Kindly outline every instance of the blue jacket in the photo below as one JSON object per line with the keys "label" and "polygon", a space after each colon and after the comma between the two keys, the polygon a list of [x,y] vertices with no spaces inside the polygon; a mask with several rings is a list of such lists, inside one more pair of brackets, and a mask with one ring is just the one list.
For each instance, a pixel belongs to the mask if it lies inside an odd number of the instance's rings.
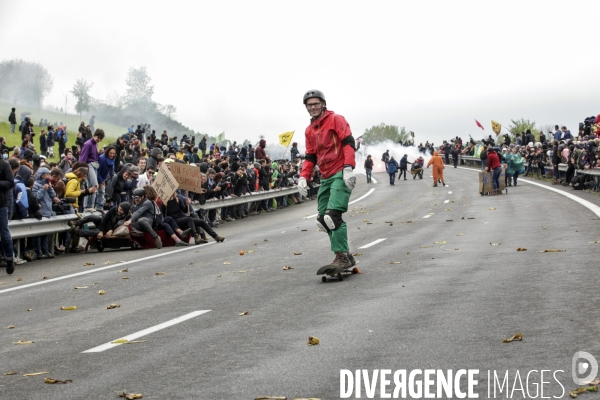
{"label": "blue jacket", "polygon": [[387,168],[387,173],[390,174],[397,172],[398,168],[398,164],[395,159],[390,159],[387,163],[388,167]]}
{"label": "blue jacket", "polygon": [[554,134],[554,140],[560,141],[561,139],[562,134],[561,130],[557,130]]}
{"label": "blue jacket", "polygon": [[14,219],[23,219],[28,217],[28,211],[29,207],[26,186],[18,175],[14,180],[14,198],[16,206],[14,210]]}
{"label": "blue jacket", "polygon": [[43,217],[48,217],[48,218],[52,216],[52,201],[57,196],[52,186],[48,182],[49,186],[48,189],[44,189],[43,187],[47,182],[41,179],[41,175],[45,173],[49,174],[50,172],[47,168],[41,167],[43,168],[39,168],[36,174],[36,179],[32,190],[35,197],[38,201],[40,205],[40,210]]}
{"label": "blue jacket", "polygon": [[97,179],[99,184],[104,182],[110,177],[114,175],[114,160],[109,159],[104,153],[99,156],[98,162],[99,160],[99,167],[97,171]]}

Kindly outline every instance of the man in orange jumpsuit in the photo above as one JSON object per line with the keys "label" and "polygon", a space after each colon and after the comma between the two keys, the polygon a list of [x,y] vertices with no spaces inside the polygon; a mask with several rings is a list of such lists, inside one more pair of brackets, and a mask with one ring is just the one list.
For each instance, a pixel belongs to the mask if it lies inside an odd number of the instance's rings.
{"label": "man in orange jumpsuit", "polygon": [[433,179],[434,183],[432,186],[437,187],[438,180],[441,180],[442,186],[446,186],[445,185],[443,174],[444,164],[443,159],[439,155],[437,149],[433,154],[432,158],[428,161],[427,168],[433,165]]}

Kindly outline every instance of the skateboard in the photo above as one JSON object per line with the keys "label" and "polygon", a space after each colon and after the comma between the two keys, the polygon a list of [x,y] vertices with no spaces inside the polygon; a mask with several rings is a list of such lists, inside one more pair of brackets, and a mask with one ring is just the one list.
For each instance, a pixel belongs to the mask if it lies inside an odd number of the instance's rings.
{"label": "skateboard", "polygon": [[[348,274],[354,274],[358,273],[357,268],[354,266],[347,268],[343,268],[333,267],[330,265],[321,267],[317,272],[317,275],[325,275],[321,277],[322,282],[327,282],[327,276],[332,277],[337,277],[339,281],[343,281],[343,274],[347,273]],[[358,264],[359,260],[356,260],[356,264]]]}

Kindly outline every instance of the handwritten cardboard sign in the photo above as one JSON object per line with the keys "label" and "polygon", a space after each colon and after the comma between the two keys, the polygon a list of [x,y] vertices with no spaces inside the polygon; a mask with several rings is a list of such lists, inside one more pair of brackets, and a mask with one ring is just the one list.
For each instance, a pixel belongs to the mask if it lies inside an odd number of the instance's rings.
{"label": "handwritten cardboard sign", "polygon": [[174,178],[179,184],[179,188],[185,190],[190,191],[196,193],[201,193],[201,180],[200,171],[199,167],[181,163],[170,163],[170,171]]}
{"label": "handwritten cardboard sign", "polygon": [[177,189],[179,185],[166,165],[164,163],[159,167],[157,176],[152,185],[157,192],[159,197],[165,204],[173,195]]}

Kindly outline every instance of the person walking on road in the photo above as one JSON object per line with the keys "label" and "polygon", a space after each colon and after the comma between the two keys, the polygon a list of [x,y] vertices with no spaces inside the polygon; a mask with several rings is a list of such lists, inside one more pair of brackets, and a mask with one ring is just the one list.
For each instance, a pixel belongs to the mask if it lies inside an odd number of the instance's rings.
{"label": "person walking on road", "polygon": [[493,147],[489,146],[487,150],[488,155],[487,156],[487,171],[492,173],[492,185],[494,190],[493,194],[501,194],[500,188],[499,177],[502,171],[502,166],[499,158],[496,152]]}
{"label": "person walking on road", "polygon": [[371,155],[368,155],[366,161],[365,159],[364,165],[367,181],[367,183],[371,183],[371,175],[374,163],[371,157]]}
{"label": "person walking on road", "polygon": [[394,158],[393,156],[388,160],[387,165],[387,173],[389,174],[390,184],[391,185],[395,185],[395,181],[396,173],[398,170],[398,164]]}
{"label": "person walking on road", "polygon": [[404,174],[404,180],[407,180],[406,174],[407,172],[407,168],[408,164],[412,164],[413,163],[409,162],[408,163],[407,154],[404,154],[400,161],[399,167],[400,173],[399,171],[398,179],[400,179]]}
{"label": "person walking on road", "polygon": [[442,159],[439,155],[437,149],[433,154],[432,158],[428,161],[427,168],[433,165],[433,180],[434,182],[433,187],[438,187],[438,181],[441,181],[443,187],[445,185],[443,171],[445,167]]}
{"label": "person walking on road", "polygon": [[335,254],[335,258],[330,265],[335,267],[347,269],[357,263],[349,251],[347,227],[342,218],[342,214],[347,211],[350,196],[356,182],[356,178],[353,171],[355,164],[355,142],[349,125],[343,116],[337,114],[327,109],[325,96],[320,90],[310,90],[303,95],[303,102],[311,118],[309,126],[305,129],[306,151],[305,159],[298,183],[298,190],[305,198],[308,194],[308,181],[315,165],[319,166],[321,177],[318,198],[318,211],[317,224],[319,228],[327,233],[330,239],[331,249]]}

